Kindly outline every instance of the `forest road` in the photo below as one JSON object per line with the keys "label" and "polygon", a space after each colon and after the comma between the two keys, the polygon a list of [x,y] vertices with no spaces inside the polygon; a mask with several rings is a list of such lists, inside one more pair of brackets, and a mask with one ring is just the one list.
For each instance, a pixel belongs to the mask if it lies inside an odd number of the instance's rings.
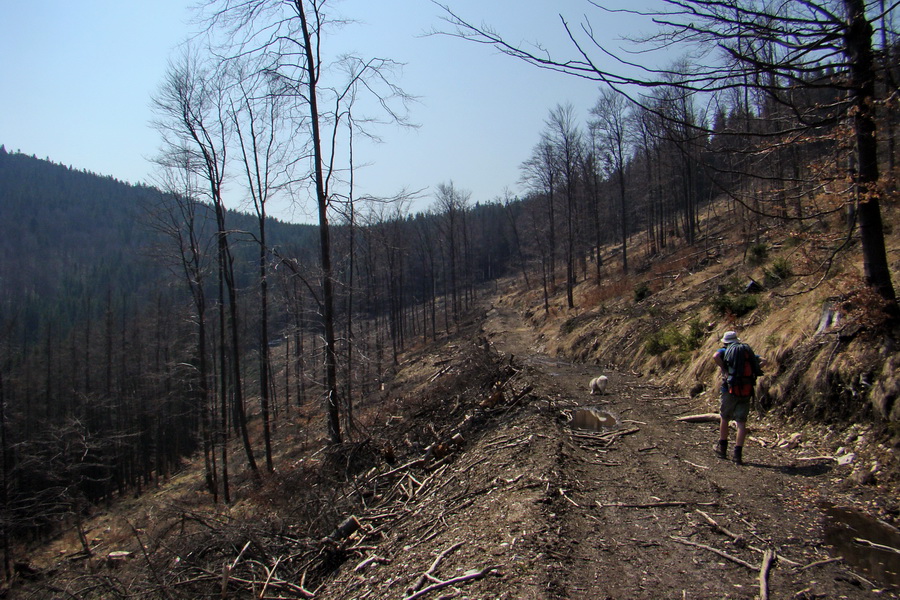
{"label": "forest road", "polygon": [[[508,426],[509,448],[494,445],[495,472],[521,473],[533,483],[521,486],[534,492],[530,499],[507,497],[480,517],[498,529],[507,527],[508,544],[517,550],[504,549],[506,583],[495,590],[504,597],[609,599],[712,598],[856,598],[897,597],[896,576],[883,570],[898,571],[898,555],[848,555],[842,560],[834,560],[835,551],[824,545],[825,537],[836,533],[825,517],[849,471],[829,459],[805,460],[796,449],[778,448],[776,433],[751,414],[743,466],[713,454],[719,422],[679,422],[678,416],[717,410],[635,375],[557,360],[542,353],[541,342],[514,311],[494,304],[487,312],[481,331],[499,355],[521,366],[520,383],[531,385],[538,402]],[[601,373],[610,379],[604,395],[589,395],[589,380]],[[594,432],[573,427],[574,420],[600,416]],[[524,501],[530,503],[527,516],[509,507]],[[515,517],[531,519],[518,535]]]}

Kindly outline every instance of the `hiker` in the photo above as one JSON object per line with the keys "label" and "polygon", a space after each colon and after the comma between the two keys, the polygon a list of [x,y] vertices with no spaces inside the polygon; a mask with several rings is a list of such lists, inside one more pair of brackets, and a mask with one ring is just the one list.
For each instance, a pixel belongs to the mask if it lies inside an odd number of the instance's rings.
{"label": "hiker", "polygon": [[761,360],[748,344],[741,342],[735,331],[726,331],[721,340],[723,346],[715,352],[713,360],[723,373],[721,392],[719,439],[716,452],[720,458],[727,458],[727,452],[729,432],[729,421],[734,420],[737,431],[734,450],[734,463],[743,464],[743,446],[746,435],[746,423],[756,380],[763,373],[760,366]]}

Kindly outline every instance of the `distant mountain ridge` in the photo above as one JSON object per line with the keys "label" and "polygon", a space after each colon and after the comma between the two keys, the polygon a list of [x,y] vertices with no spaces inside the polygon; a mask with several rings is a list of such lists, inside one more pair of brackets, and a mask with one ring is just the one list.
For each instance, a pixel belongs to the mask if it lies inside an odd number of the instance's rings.
{"label": "distant mountain ridge", "polygon": [[[79,170],[20,153],[12,153],[0,148],[0,306],[24,312],[27,319],[35,324],[50,313],[68,323],[77,318],[71,305],[73,299],[85,296],[84,291],[93,288],[95,297],[135,295],[157,288],[156,284],[167,275],[168,266],[157,255],[159,246],[170,242],[148,224],[147,211],[159,203],[162,192],[150,186],[129,184],[110,177]],[[272,243],[302,245],[314,243],[314,227],[270,220],[268,235]],[[253,231],[257,229],[255,216],[231,211],[227,216],[229,229]],[[248,262],[254,254],[247,252]]]}
{"label": "distant mountain ridge", "polygon": [[110,177],[102,177],[22,154],[2,151],[0,155],[0,237],[0,299],[5,304],[19,305],[22,301],[43,306],[37,310],[50,310],[60,296],[76,294],[83,285],[134,289],[145,278],[154,276],[143,264],[141,250],[151,244],[152,234],[140,225],[140,206],[160,193],[154,188],[127,184]]}

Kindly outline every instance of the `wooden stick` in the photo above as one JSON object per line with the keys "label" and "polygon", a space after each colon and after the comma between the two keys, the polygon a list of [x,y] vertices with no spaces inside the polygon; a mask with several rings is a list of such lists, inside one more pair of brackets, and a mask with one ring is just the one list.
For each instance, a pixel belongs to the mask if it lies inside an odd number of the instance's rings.
{"label": "wooden stick", "polygon": [[797,570],[804,571],[816,567],[836,562],[839,562],[843,560],[842,555],[837,557],[832,557],[832,558],[815,561],[804,566],[797,567]]}
{"label": "wooden stick", "polygon": [[760,568],[759,580],[760,586],[760,600],[768,600],[768,578],[770,569],[775,557],[774,551],[770,548],[765,551]]}
{"label": "wooden stick", "polygon": [[708,470],[710,467],[702,465],[697,464],[686,460],[684,460],[685,463],[695,467],[696,468]]}
{"label": "wooden stick", "polygon": [[260,598],[264,597],[267,589],[274,575],[279,563],[281,559],[279,556],[270,570],[266,565],[264,568],[266,570],[267,576],[266,580],[259,594]]}
{"label": "wooden stick", "polygon": [[405,470],[411,467],[420,465],[425,462],[425,458],[420,458],[409,462],[396,468],[381,474],[376,475],[371,479],[376,479],[389,476],[397,472]]}
{"label": "wooden stick", "polygon": [[[698,509],[696,512],[702,516],[715,530],[731,538],[736,546],[744,546],[749,549],[759,553],[764,554],[764,550],[754,546],[746,544],[744,537],[725,528],[720,525],[705,512]],[[799,563],[791,560],[781,555],[776,552],[775,557],[778,561],[782,561],[794,567],[800,567]]]}
{"label": "wooden stick", "polygon": [[[270,583],[270,587],[283,590],[288,591],[304,598],[314,598],[314,593],[307,590],[301,585],[281,580],[272,580]],[[232,576],[230,580],[239,583],[252,589],[260,583],[259,581],[251,580]]]}
{"label": "wooden stick", "polygon": [[682,422],[697,423],[717,421],[720,419],[720,415],[716,413],[706,413],[700,414],[687,415],[680,417],[676,418],[676,421]]}
{"label": "wooden stick", "polygon": [[530,436],[517,438],[516,439],[496,448],[498,450],[530,443],[533,439],[534,435],[528,435]]}
{"label": "wooden stick", "polygon": [[353,568],[354,572],[358,572],[363,570],[371,564],[389,564],[390,560],[376,555],[372,555],[364,559]]}
{"label": "wooden stick", "polygon": [[433,591],[449,586],[483,578],[492,571],[498,569],[498,566],[490,566],[478,571],[471,571],[459,577],[444,581],[439,581],[403,599],[406,600],[416,600],[424,596]]}
{"label": "wooden stick", "polygon": [[583,459],[585,463],[594,465],[605,466],[620,466],[622,462],[604,461],[595,461],[591,460]]}
{"label": "wooden stick", "polygon": [[620,502],[604,504],[596,501],[598,508],[614,507],[631,508],[644,508],[667,507],[681,507],[694,505],[699,506],[717,506],[718,502],[698,502],[676,501],[662,501],[647,503],[624,503]]}
{"label": "wooden stick", "polygon": [[853,540],[855,543],[876,549],[893,553],[900,554],[900,549],[895,548],[890,546],[879,544],[863,538],[854,537]]}
{"label": "wooden stick", "polygon": [[753,571],[757,571],[757,567],[743,560],[718,549],[707,545],[701,544],[682,538],[674,536],[669,536],[674,540],[683,544],[693,546],[707,550],[735,563],[745,567]]}
{"label": "wooden stick", "polygon": [[444,374],[452,368],[453,366],[454,365],[450,364],[441,369],[431,377],[431,378],[427,381],[432,382]]}
{"label": "wooden stick", "polygon": [[153,566],[148,553],[146,546],[140,536],[138,530],[131,522],[126,519],[126,522],[130,528],[135,538],[138,542],[147,565],[153,578],[159,587],[164,593],[166,597],[172,599],[172,594],[171,593],[161,580],[157,571]]}
{"label": "wooden stick", "polygon": [[427,580],[433,576],[433,574],[445,557],[463,545],[463,543],[459,542],[442,551],[435,559],[428,570],[420,576],[413,586],[406,591],[409,593],[414,593],[421,590]]}
{"label": "wooden stick", "polygon": [[636,433],[640,430],[637,426],[632,428],[623,430],[617,430],[606,433],[600,434],[596,437],[603,438],[608,438],[613,439],[617,437],[624,437],[624,436]]}
{"label": "wooden stick", "polygon": [[564,498],[574,505],[576,507],[581,509],[580,505],[566,495],[566,490],[559,488],[559,494]]}
{"label": "wooden stick", "polygon": [[702,516],[715,530],[724,534],[729,537],[736,542],[742,541],[743,537],[738,534],[736,534],[718,524],[712,517],[705,512],[698,509],[696,512]]}
{"label": "wooden stick", "polygon": [[519,439],[523,438],[528,434],[522,434],[521,436],[515,437],[511,436],[507,436],[499,437],[491,441],[484,444],[482,448],[487,449],[497,445],[506,443],[514,439]]}
{"label": "wooden stick", "polygon": [[[795,568],[800,566],[800,564],[794,561],[787,558],[776,551],[775,554],[775,558],[779,563],[783,562]],[[748,545],[747,547],[755,551],[759,552],[761,551],[758,547]]]}

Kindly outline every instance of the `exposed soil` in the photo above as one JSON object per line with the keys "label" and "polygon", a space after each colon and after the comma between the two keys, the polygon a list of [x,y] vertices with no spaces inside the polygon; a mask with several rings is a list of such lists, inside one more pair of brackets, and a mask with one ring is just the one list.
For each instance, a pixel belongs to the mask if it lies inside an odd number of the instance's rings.
{"label": "exposed soil", "polygon": [[[843,491],[844,468],[827,459],[810,459],[798,450],[777,447],[778,432],[752,416],[744,466],[714,456],[717,422],[684,423],[675,418],[697,411],[692,400],[627,373],[606,372],[611,384],[603,396],[590,396],[587,382],[598,373],[596,368],[563,362],[541,354],[523,320],[509,308],[491,306],[480,332],[505,363],[517,370],[504,384],[505,402],[485,408],[478,427],[464,433],[466,444],[436,465],[408,470],[408,492],[401,503],[362,517],[365,553],[347,563],[316,597],[327,598],[412,598],[418,590],[469,574],[475,579],[431,591],[421,597],[440,597],[497,598],[646,599],[671,598],[755,598],[761,594],[760,571],[767,548],[775,552],[766,582],[770,598],[840,598],[897,597],[899,555],[886,551],[878,556],[895,575],[873,572],[851,558],[822,563],[839,553],[824,546],[827,507],[861,499]],[[590,405],[615,417],[618,425],[595,433],[570,428],[565,411]],[[447,422],[435,425],[449,433]]]}

